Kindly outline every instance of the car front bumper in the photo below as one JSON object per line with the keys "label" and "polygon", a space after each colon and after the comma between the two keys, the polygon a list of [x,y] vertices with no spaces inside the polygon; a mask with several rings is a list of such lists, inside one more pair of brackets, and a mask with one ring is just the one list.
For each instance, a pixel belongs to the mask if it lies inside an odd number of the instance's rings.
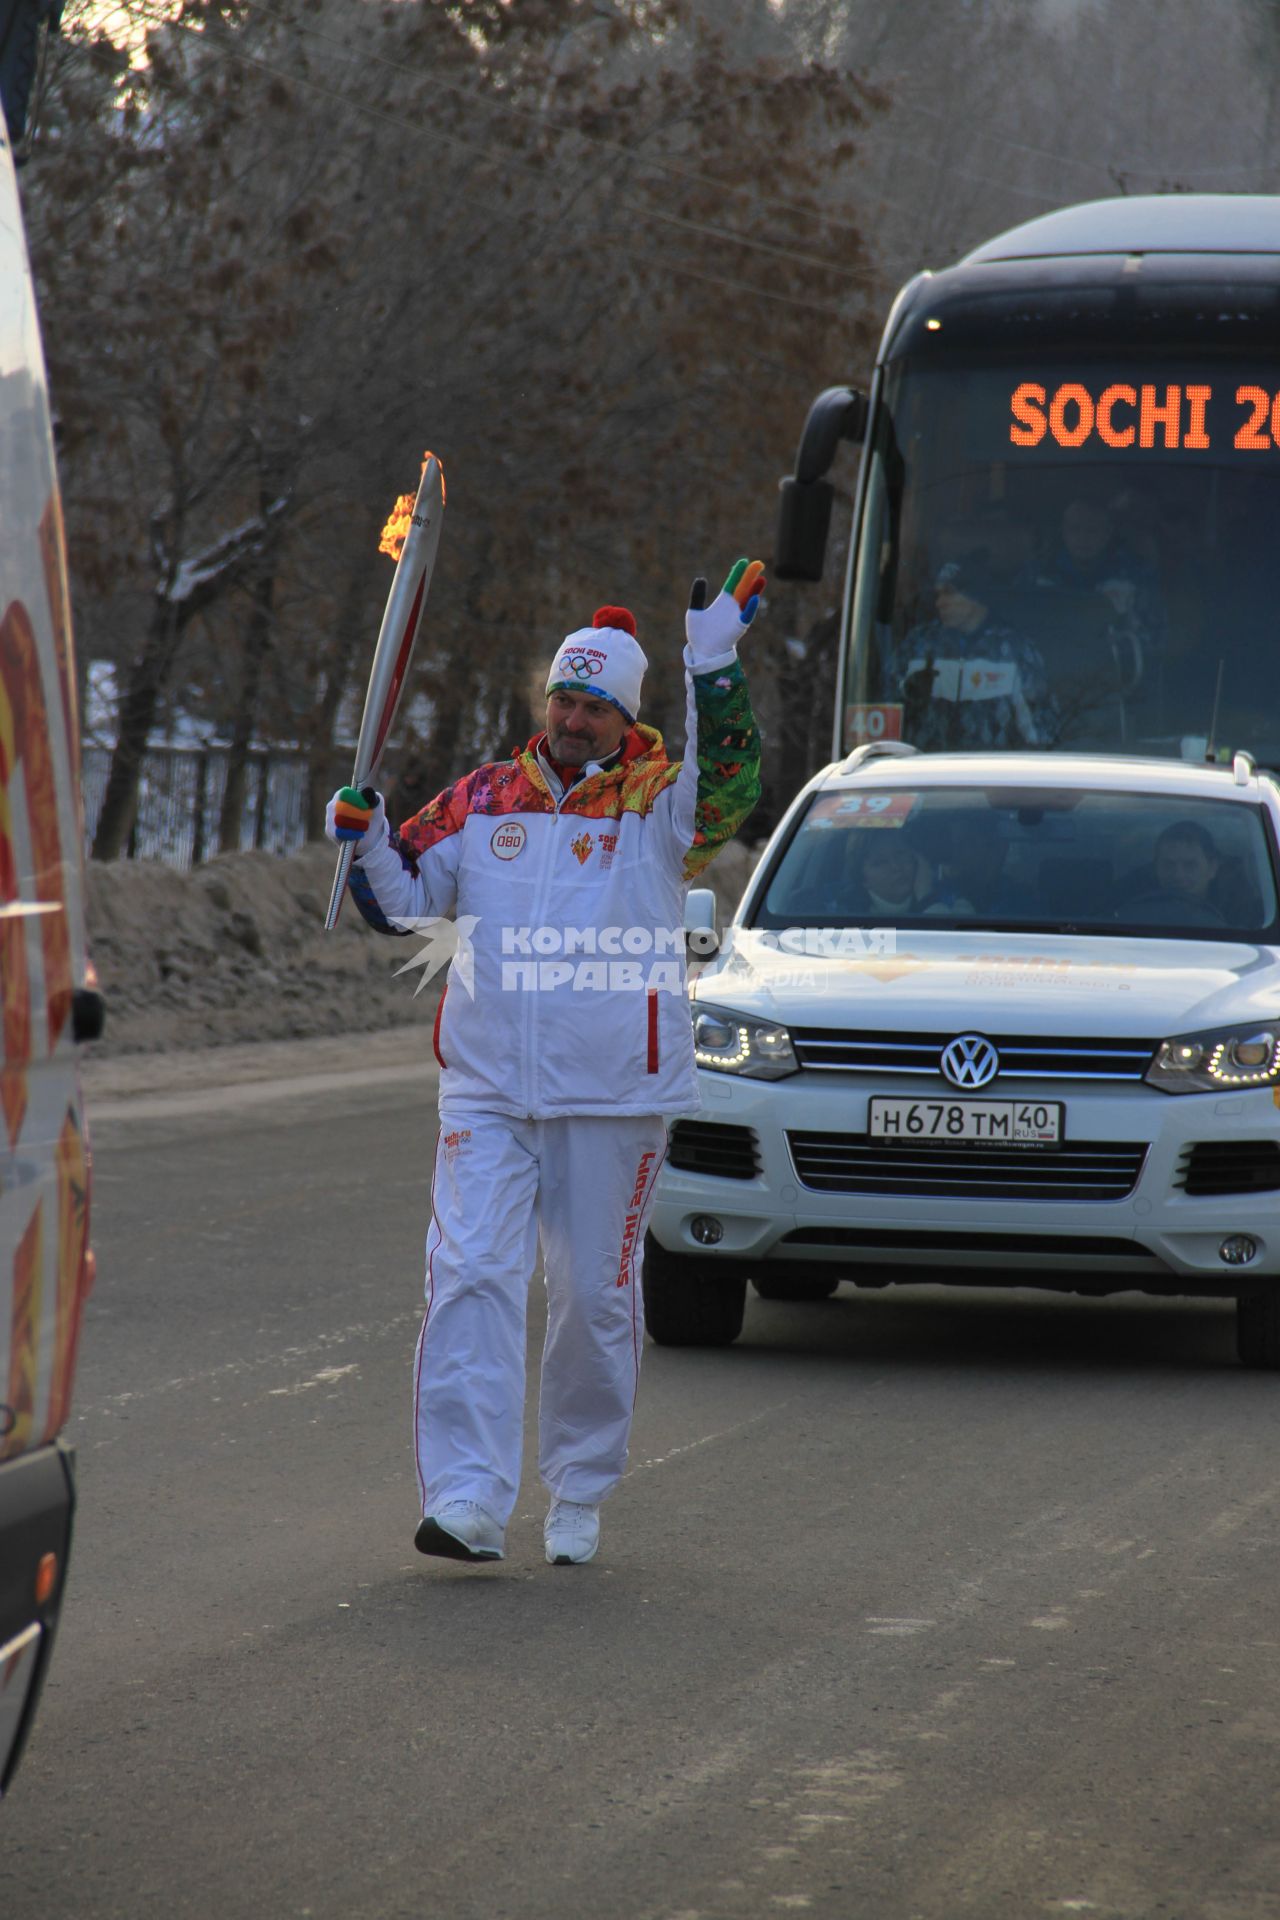
{"label": "car front bumper", "polygon": [[[1182,1185],[1187,1149],[1194,1144],[1227,1149],[1246,1143],[1280,1141],[1280,1115],[1271,1089],[1170,1096],[1142,1084],[1098,1088],[1070,1083],[1020,1083],[1013,1098],[1065,1104],[1065,1146],[1129,1143],[1146,1151],[1133,1189],[1121,1198],[1028,1198],[815,1191],[799,1178],[788,1132],[865,1136],[869,1097],[963,1098],[906,1080],[851,1083],[846,1077],[806,1071],[774,1083],[702,1071],[703,1107],[688,1121],[751,1129],[759,1171],[754,1178],[731,1178],[664,1165],[651,1224],[652,1236],[668,1251],[693,1253],[750,1271],[762,1263],[812,1261],[836,1265],[850,1277],[921,1278],[1069,1285],[1193,1294],[1235,1294],[1254,1282],[1280,1277],[1280,1190],[1192,1194]],[[1244,1265],[1223,1260],[1223,1242],[1243,1234],[1257,1249]],[[693,1222],[716,1221],[721,1237],[712,1245],[699,1240]]]}

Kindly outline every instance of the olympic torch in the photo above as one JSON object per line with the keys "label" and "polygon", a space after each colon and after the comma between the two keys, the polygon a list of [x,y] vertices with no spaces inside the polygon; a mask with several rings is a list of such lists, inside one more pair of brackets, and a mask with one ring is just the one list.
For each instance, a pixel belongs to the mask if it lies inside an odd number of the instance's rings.
{"label": "olympic torch", "polygon": [[[374,782],[393,718],[408,674],[434,567],[445,506],[444,476],[438,458],[427,451],[416,498],[401,496],[383,532],[380,548],[398,559],[373,658],[359,734],[351,786],[359,788]],[[326,931],[336,927],[354,850],[354,841],[339,847],[332,893],[325,921]]]}

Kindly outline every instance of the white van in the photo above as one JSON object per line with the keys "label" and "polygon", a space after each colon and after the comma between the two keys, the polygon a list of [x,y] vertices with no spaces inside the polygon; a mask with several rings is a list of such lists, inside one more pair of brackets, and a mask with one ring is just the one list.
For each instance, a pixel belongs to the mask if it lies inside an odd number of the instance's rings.
{"label": "white van", "polygon": [[69,1414],[82,1313],[94,1271],[88,1242],[89,1156],[74,1045],[100,1032],[102,1012],[86,950],[77,702],[60,500],[54,465],[45,374],[11,149],[0,115],[0,1797],[12,1781],[45,1673],[64,1588],[74,1495],[71,1455],[61,1439]]}

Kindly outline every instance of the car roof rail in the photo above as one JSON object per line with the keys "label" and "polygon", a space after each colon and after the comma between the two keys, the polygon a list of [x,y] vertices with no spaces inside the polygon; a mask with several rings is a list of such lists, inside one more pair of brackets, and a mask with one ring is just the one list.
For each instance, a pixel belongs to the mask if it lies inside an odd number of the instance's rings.
{"label": "car roof rail", "polygon": [[841,773],[857,771],[874,758],[896,758],[916,755],[919,750],[913,745],[895,739],[862,743],[837,765],[836,770]]}
{"label": "car roof rail", "polygon": [[1234,755],[1232,765],[1234,784],[1241,787],[1247,786],[1256,773],[1256,762],[1252,754],[1243,750],[1237,750]]}

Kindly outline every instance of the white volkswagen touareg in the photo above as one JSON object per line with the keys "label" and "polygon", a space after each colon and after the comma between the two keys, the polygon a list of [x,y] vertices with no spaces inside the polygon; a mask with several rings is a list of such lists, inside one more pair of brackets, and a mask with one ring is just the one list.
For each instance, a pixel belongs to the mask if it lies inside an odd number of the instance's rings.
{"label": "white volkswagen touareg", "polygon": [[[823,1299],[842,1281],[920,1281],[1234,1297],[1240,1359],[1253,1366],[1280,1367],[1280,928],[1277,894],[1280,786],[1242,754],[1226,767],[1097,756],[929,754],[878,746],[825,769],[799,793],[764,852],[717,954],[691,986],[702,1109],[674,1122],[649,1236],[644,1279],[648,1330],[663,1344],[729,1344],[741,1329],[747,1280],[766,1298]],[[692,939],[707,938],[713,895],[690,895]]]}

